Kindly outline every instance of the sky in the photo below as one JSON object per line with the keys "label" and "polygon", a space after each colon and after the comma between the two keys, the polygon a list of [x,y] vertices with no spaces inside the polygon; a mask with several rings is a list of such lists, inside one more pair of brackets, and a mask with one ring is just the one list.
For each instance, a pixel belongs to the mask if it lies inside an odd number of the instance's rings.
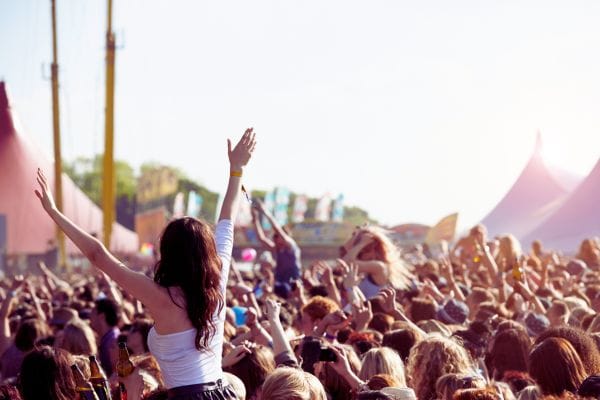
{"label": "sky", "polygon": [[[117,36],[115,156],[137,167],[148,160],[174,165],[211,190],[223,192],[228,174],[226,138],[237,138],[251,125],[259,135],[257,149],[243,179],[249,188],[264,189],[280,186],[313,196],[344,194],[347,204],[365,208],[377,220],[388,225],[409,222],[432,224],[449,213],[460,212],[459,226],[466,227],[481,220],[510,188],[533,151],[537,130],[541,131],[548,162],[584,176],[592,169],[600,154],[600,1],[440,1],[273,0],[269,1],[115,0],[113,25]],[[62,143],[63,158],[70,160],[103,152],[106,3],[102,1],[57,0]],[[27,136],[52,156],[51,92],[48,78],[51,59],[50,0],[0,1],[0,78],[5,80]]]}

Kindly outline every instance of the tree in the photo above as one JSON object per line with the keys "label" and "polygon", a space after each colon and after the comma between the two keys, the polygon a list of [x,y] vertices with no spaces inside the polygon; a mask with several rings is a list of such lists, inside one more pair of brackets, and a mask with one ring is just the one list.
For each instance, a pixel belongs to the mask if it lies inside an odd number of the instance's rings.
{"label": "tree", "polygon": [[[86,195],[98,206],[102,208],[102,187],[103,165],[103,155],[97,155],[92,158],[84,157],[80,157],[71,162],[63,161],[63,170]],[[134,229],[134,223],[136,207],[136,191],[137,181],[134,173],[134,169],[126,162],[121,160],[115,160],[116,196],[116,216],[117,222],[130,229]]]}

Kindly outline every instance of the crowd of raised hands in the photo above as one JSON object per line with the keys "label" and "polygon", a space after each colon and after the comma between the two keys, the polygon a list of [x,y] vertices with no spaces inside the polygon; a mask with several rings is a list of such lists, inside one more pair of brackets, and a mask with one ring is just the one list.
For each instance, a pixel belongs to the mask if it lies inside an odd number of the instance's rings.
{"label": "crowd of raised hands", "polygon": [[[279,244],[260,233],[264,247],[251,269],[240,269],[232,262],[226,290],[222,366],[226,382],[232,386],[238,399],[340,400],[345,399],[486,399],[599,398],[600,390],[600,241],[586,238],[571,257],[545,248],[535,242],[529,252],[511,235],[488,239],[484,227],[477,226],[451,248],[445,244],[435,251],[421,245],[400,250],[377,229],[361,227],[340,249],[340,258],[310,262],[288,283],[285,299],[274,289],[277,273],[276,254],[267,254],[282,249],[296,252],[296,244],[283,228],[276,226]],[[69,369],[75,364],[90,377],[89,355],[97,357],[115,397],[126,389],[128,400],[168,398],[159,365],[148,349],[148,334],[154,322],[147,308],[120,284],[103,272],[87,267],[76,268],[68,274],[52,271],[40,262],[36,271],[3,279],[0,283],[0,379],[0,399],[76,399],[81,395]],[[251,129],[246,132],[237,147],[228,149],[234,179],[238,179],[256,143]],[[119,377],[116,368],[120,342],[125,342],[135,368],[134,373]],[[44,209],[53,210],[52,198],[38,191]],[[228,187],[232,198],[239,196],[239,181]],[[232,218],[235,202],[224,208],[224,219]],[[259,203],[255,217],[266,213]],[[119,337],[107,345],[106,335]],[[39,185],[46,186],[45,178],[39,174]],[[150,276],[153,269],[141,272]]]}
{"label": "crowd of raised hands", "polygon": [[[497,240],[477,239],[473,253],[456,248],[433,257],[418,247],[403,252],[413,285],[403,291],[387,285],[368,300],[359,287],[365,277],[356,264],[340,259],[315,261],[306,267],[287,300],[276,297],[271,287],[275,264],[270,257],[261,257],[250,271],[232,267],[227,290],[222,367],[239,398],[350,399],[358,398],[475,399],[594,397],[600,395],[600,316],[600,265],[535,248],[529,255],[516,248],[502,249]],[[147,334],[152,322],[143,306],[104,274],[81,270],[67,276],[52,272],[41,262],[36,273],[4,279],[0,286],[2,330],[0,340],[2,387],[0,398],[16,398],[18,389],[42,380],[40,370],[27,369],[34,360],[41,358],[78,363],[88,374],[87,356],[94,354],[114,362],[118,349],[102,348],[102,338],[108,329],[119,329],[120,340],[127,343],[137,372],[122,380],[128,389],[129,398],[166,398],[159,368],[147,348]],[[106,372],[115,389],[120,379],[109,365]]]}

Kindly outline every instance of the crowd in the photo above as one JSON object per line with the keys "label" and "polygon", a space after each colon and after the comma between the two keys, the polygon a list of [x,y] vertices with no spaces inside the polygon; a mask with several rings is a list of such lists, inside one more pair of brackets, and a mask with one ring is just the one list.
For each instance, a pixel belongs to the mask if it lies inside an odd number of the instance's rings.
{"label": "crowd", "polygon": [[[255,223],[263,248],[252,271],[239,271],[231,257],[235,214],[242,189],[241,178],[255,146],[254,132],[249,128],[235,148],[229,143],[230,179],[219,222],[214,230],[205,222],[186,217],[169,222],[161,238],[158,263],[145,273],[132,271],[110,254],[95,238],[82,231],[56,209],[42,172],[38,172],[38,196],[45,210],[95,267],[61,276],[40,263],[38,273],[1,281],[0,399],[77,399],[89,394],[71,370],[75,364],[87,379],[96,373],[89,357],[94,355],[107,378],[113,400],[127,392],[127,399],[285,399],[300,400],[351,399],[488,400],[578,398],[600,398],[600,241],[586,238],[571,258],[544,248],[538,241],[526,252],[513,236],[488,237],[484,226],[476,226],[452,248],[444,247],[435,255],[420,246],[401,252],[379,227],[359,227],[340,249],[339,259],[318,261],[302,269],[300,247],[257,200],[254,212],[255,222],[265,215],[274,229],[271,238]],[[119,343],[125,343],[135,369],[126,374],[118,371]]]}

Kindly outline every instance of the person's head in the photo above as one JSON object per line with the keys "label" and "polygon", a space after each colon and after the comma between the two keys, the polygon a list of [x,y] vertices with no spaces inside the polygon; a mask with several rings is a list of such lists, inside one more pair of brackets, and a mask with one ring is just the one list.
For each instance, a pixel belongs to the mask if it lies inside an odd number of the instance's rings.
{"label": "person's head", "polygon": [[300,369],[285,367],[281,367],[276,369],[267,376],[262,386],[259,396],[259,400],[327,400],[327,396],[322,384],[315,376]]}
{"label": "person's head", "polygon": [[274,232],[272,238],[273,242],[278,250],[285,249],[289,247],[288,243],[281,235],[276,232]]}
{"label": "person's head", "polygon": [[139,354],[148,353],[149,351],[147,340],[149,332],[152,326],[152,322],[149,320],[141,319],[135,321],[132,325],[127,336],[127,346],[133,354]]}
{"label": "person's head", "polygon": [[538,384],[543,394],[548,395],[560,395],[566,391],[575,393],[587,375],[581,359],[571,344],[563,338],[549,337],[538,344],[531,352],[529,358],[529,371],[531,376]]}
{"label": "person's head", "polygon": [[437,313],[436,305],[431,299],[423,298],[413,298],[410,307],[410,313],[412,321],[416,323],[423,320],[427,320],[434,319]]}
{"label": "person's head", "polygon": [[406,386],[406,379],[404,369],[404,365],[399,355],[392,349],[385,347],[370,349],[363,356],[361,368],[358,375],[362,380],[367,381],[373,376],[379,374],[387,374],[392,376],[399,382],[401,386]]}
{"label": "person's head", "polygon": [[72,361],[68,353],[61,349],[54,349],[48,346],[41,346],[28,353],[24,358],[21,366],[18,385],[23,400],[37,400],[41,399],[62,400],[71,400],[77,398],[76,385],[72,376],[71,367]]}
{"label": "person's head", "polygon": [[315,296],[310,299],[308,303],[302,307],[301,314],[301,326],[302,332],[306,335],[311,335],[315,326],[327,315],[340,309],[336,302],[328,298],[321,296]]}
{"label": "person's head", "polygon": [[391,348],[397,352],[403,361],[407,362],[410,351],[413,347],[421,338],[419,334],[415,330],[408,328],[404,329],[399,329],[388,332],[384,335],[382,345]]}
{"label": "person's head", "polygon": [[63,349],[74,355],[88,355],[97,354],[97,345],[93,330],[91,328],[86,322],[79,320],[72,320],[57,336],[56,347]]}
{"label": "person's head", "polygon": [[483,378],[474,374],[469,375],[465,374],[448,373],[441,376],[437,381],[435,386],[438,400],[452,400],[453,396],[457,390],[466,389],[481,388],[485,387],[485,382]]}
{"label": "person's head", "polygon": [[96,300],[95,305],[90,314],[90,324],[94,331],[100,335],[102,335],[112,328],[117,326],[120,320],[121,312],[120,306],[114,301],[107,298]]}
{"label": "person's head", "polygon": [[453,396],[453,400],[501,400],[504,398],[499,395],[498,391],[493,389],[494,388],[486,387],[485,388],[463,389],[457,391]]}
{"label": "person's head", "polygon": [[160,241],[160,258],[155,267],[154,281],[159,285],[166,288],[178,287],[185,297],[185,305],[188,317],[196,332],[195,345],[198,350],[206,348],[216,329],[213,318],[216,313],[220,312],[224,305],[224,300],[220,290],[221,262],[217,252],[213,231],[207,223],[191,217],[186,217],[172,220],[163,231]]}
{"label": "person's head", "polygon": [[517,400],[538,400],[541,396],[541,394],[538,386],[536,385],[530,385],[521,390],[518,394]]}
{"label": "person's head", "polygon": [[389,237],[384,229],[374,226],[360,228],[354,232],[353,236],[345,247],[350,243],[356,245],[365,237],[371,238],[371,242],[363,248],[358,255],[358,260],[369,261],[375,260],[383,262],[387,268],[386,272],[391,285],[397,288],[406,288],[410,274],[408,271],[408,267],[401,258],[399,250]]}
{"label": "person's head", "polygon": [[236,363],[225,369],[229,372],[235,375],[241,379],[245,386],[247,391],[247,397],[250,398],[255,394],[269,373],[271,373],[276,367],[273,355],[270,349],[262,346],[257,346],[250,349],[251,353],[247,354]]}
{"label": "person's head", "polygon": [[[326,391],[329,396],[330,400],[342,400],[347,398],[348,394],[352,389],[346,378],[342,375],[328,362],[323,362],[315,364],[315,373],[323,385]],[[351,346],[347,345],[344,348],[345,354],[350,368],[354,374],[358,374],[361,367],[361,362],[356,353]]]}
{"label": "person's head", "polygon": [[376,374],[369,379],[366,384],[370,390],[380,390],[387,387],[405,387],[406,385],[405,383],[403,384],[391,375],[387,374]]}
{"label": "person's head", "polygon": [[226,372],[223,373],[225,381],[229,383],[233,389],[235,393],[238,400],[246,400],[246,389],[243,382],[238,377],[233,374]]}
{"label": "person's head", "polygon": [[474,239],[480,242],[487,240],[487,230],[485,226],[481,224],[478,224],[471,228],[469,235],[470,236]]}
{"label": "person's head", "polygon": [[593,338],[585,332],[579,329],[568,326],[563,326],[559,327],[548,329],[544,332],[536,339],[535,344],[539,344],[546,339],[550,337],[558,337],[566,339],[571,344],[578,354],[585,368],[587,375],[591,375],[600,373],[600,353]]}
{"label": "person's head", "polygon": [[373,317],[369,323],[368,328],[375,330],[383,334],[387,333],[391,329],[394,322],[394,318],[388,314],[382,313],[373,313]]}
{"label": "person's head", "polygon": [[477,313],[479,309],[479,304],[487,302],[494,302],[495,300],[493,295],[487,290],[479,287],[474,287],[465,300],[469,309],[469,318],[473,319]]}
{"label": "person's head", "polygon": [[514,235],[509,234],[500,237],[498,260],[504,260],[506,263],[506,267],[512,267],[513,263],[520,257],[522,253],[521,246],[519,242]]}
{"label": "person's head", "polygon": [[548,309],[546,313],[547,318],[550,322],[550,327],[556,327],[567,324],[569,319],[569,309],[566,303],[559,300],[555,300]]}
{"label": "person's head", "polygon": [[23,320],[16,332],[14,341],[16,348],[23,352],[27,352],[34,348],[37,341],[49,335],[50,330],[47,324],[43,321],[36,318]]}
{"label": "person's head", "polygon": [[509,329],[498,332],[493,340],[491,350],[486,356],[486,364],[488,365],[490,376],[494,379],[501,380],[505,372],[510,370],[517,371],[527,371],[527,361],[531,347],[531,341],[528,335],[522,330]]}
{"label": "person's head", "polygon": [[409,378],[409,385],[414,388],[416,394],[418,399],[427,400],[434,399],[436,394],[435,387],[438,378],[447,373],[456,373],[471,374],[473,370],[472,362],[465,348],[453,340],[437,335],[432,335],[415,345],[410,354],[407,366],[407,375]]}

